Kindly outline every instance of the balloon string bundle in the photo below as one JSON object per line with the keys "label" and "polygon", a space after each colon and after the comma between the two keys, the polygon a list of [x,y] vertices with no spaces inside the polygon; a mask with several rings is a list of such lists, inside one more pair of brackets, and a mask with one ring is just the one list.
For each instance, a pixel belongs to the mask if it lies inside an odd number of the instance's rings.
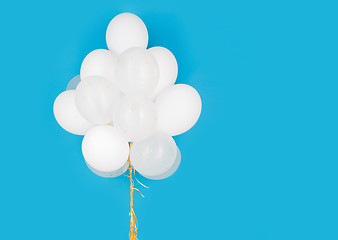
{"label": "balloon string bundle", "polygon": [[129,172],[130,184],[130,214],[129,212],[130,218],[130,226],[129,239],[132,240],[136,240],[137,238],[137,220],[134,209],[133,204],[133,203],[134,183],[132,175],[133,171],[133,168],[130,161],[130,156],[128,159],[129,164],[130,164],[128,168]]}
{"label": "balloon string bundle", "polygon": [[[129,165],[128,169],[129,171],[129,175],[127,175],[123,174],[128,177],[129,177],[130,181],[130,214],[129,212],[130,218],[130,224],[129,239],[132,240],[136,240],[137,238],[137,232],[138,224],[135,212],[134,210],[133,201],[134,190],[136,190],[140,193],[142,197],[144,197],[142,193],[136,188],[134,188],[133,171],[135,176],[135,170],[132,165],[130,160],[130,156],[129,154],[128,161]],[[134,178],[144,187],[149,188],[138,181],[136,177]],[[132,144],[133,143],[130,143],[130,148]]]}

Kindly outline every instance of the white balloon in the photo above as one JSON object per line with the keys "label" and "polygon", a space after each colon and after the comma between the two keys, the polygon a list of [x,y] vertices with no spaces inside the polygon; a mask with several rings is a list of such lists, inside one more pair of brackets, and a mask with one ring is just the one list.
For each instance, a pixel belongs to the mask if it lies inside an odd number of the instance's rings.
{"label": "white balloon", "polygon": [[106,34],[106,39],[107,45],[109,50],[116,52],[118,54],[120,54],[126,50],[133,47],[140,47],[146,49],[148,42],[148,32],[146,27],[142,20],[137,16],[131,13],[122,13],[113,18],[109,24]]}
{"label": "white balloon", "polygon": [[159,81],[157,86],[152,95],[152,98],[156,98],[157,95],[165,88],[174,84],[177,78],[178,72],[178,67],[176,59],[174,55],[167,49],[163,47],[153,47],[147,50],[152,53],[158,64],[159,68]]}
{"label": "white balloon", "polygon": [[99,76],[105,78],[109,80],[113,83],[116,83],[115,74],[115,70],[117,59],[117,55],[111,51],[110,51],[103,49],[98,49],[89,53],[85,58],[82,63],[80,73],[81,79],[84,79],[91,76]]}
{"label": "white balloon", "polygon": [[93,123],[98,125],[107,124],[113,120],[113,116],[115,108],[120,98],[120,93],[117,87],[112,83],[110,81],[98,76],[92,76],[82,80],[76,89],[75,102],[78,109],[80,113],[84,118]]}
{"label": "white balloon", "polygon": [[118,129],[125,134],[126,138],[131,142],[143,139],[152,134],[156,127],[156,112],[155,105],[151,100],[137,97],[125,97],[120,103],[117,107],[114,116],[114,126]]}
{"label": "white balloon", "polygon": [[196,90],[192,87],[188,85],[182,84],[177,84],[167,88],[160,93],[155,102],[157,111],[158,120],[158,124],[157,128],[162,131],[167,133],[172,136],[178,135],[183,133],[187,131],[194,126],[200,116],[202,105],[200,96]]}
{"label": "white balloon", "polygon": [[69,82],[67,86],[66,90],[75,90],[77,86],[80,82],[81,80],[80,75],[76,75],[78,76],[73,77]]}
{"label": "white balloon", "polygon": [[69,90],[61,93],[56,99],[54,103],[53,109],[55,117],[58,123],[62,128],[71,133],[79,135],[84,135],[88,130],[94,126],[93,124],[89,122],[81,116],[76,107],[75,102],[75,90]]}
{"label": "white balloon", "polygon": [[165,172],[159,175],[154,176],[150,176],[144,175],[143,176],[149,179],[156,180],[161,180],[169,177],[173,175],[177,170],[180,165],[181,161],[181,154],[179,149],[177,146],[177,153],[176,158],[173,165]]}
{"label": "white balloon", "polygon": [[150,178],[158,176],[163,174],[167,172],[174,165],[177,155],[177,147],[172,137],[162,132],[156,132],[147,138],[141,141],[137,141],[132,144],[130,152],[130,160],[132,165],[141,175],[146,176]]}
{"label": "white balloon", "polygon": [[86,164],[89,169],[95,174],[101,177],[108,178],[114,178],[119,176],[126,172],[129,166],[129,162],[127,161],[122,167],[122,168],[115,171],[109,172],[100,171],[94,168],[88,163],[85,161]]}
{"label": "white balloon", "polygon": [[127,95],[131,95],[150,96],[157,86],[159,77],[159,72],[158,65],[155,59],[151,53],[144,49],[140,48],[131,48],[126,51],[120,55],[118,59],[116,68],[117,80],[119,84],[120,88],[123,93]]}
{"label": "white balloon", "polygon": [[129,145],[123,134],[121,134],[115,127],[104,125],[106,126],[97,126],[91,129],[85,136],[82,143],[82,150],[85,160],[90,166],[98,171],[105,172],[112,172],[120,170],[126,163],[128,159],[129,153]]}

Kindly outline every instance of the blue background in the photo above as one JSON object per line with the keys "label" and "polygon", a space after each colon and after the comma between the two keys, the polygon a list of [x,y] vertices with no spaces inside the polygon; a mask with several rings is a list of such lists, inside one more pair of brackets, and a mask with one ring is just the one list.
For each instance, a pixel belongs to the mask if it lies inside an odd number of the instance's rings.
{"label": "blue background", "polygon": [[338,62],[337,1],[215,1],[184,1],[180,0],[162,1],[68,1],[20,1],[3,2],[0,9],[1,51],[1,85],[0,103],[1,109],[0,239],[127,239],[129,227],[129,184],[127,178],[107,179],[100,178],[88,171],[81,154],[81,137],[69,134],[58,126],[53,116],[52,105],[57,95],[64,91],[69,80],[79,73],[81,61],[92,50],[105,47],[105,30],[110,20],[119,13],[129,11],[139,15],[147,25],[150,37],[149,46],[165,46],[176,55],[179,66],[178,82],[193,85],[200,93],[204,104],[200,120],[192,130],[175,138],[182,153],[182,163],[177,173],[167,180],[153,181],[139,177],[150,189],[142,189],[145,198],[135,195],[135,209],[140,223],[139,239],[149,240],[182,239],[277,239],[338,239],[338,174],[338,129],[337,100]]}

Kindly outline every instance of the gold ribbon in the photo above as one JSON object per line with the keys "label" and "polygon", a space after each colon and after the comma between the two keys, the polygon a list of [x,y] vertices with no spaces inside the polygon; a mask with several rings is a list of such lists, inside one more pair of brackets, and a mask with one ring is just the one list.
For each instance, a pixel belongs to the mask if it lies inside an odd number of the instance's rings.
{"label": "gold ribbon", "polygon": [[[137,190],[141,195],[143,197],[142,193],[136,188],[134,188],[133,171],[135,176],[135,170],[132,165],[130,159],[130,153],[128,159],[129,165],[128,169],[129,171],[129,175],[124,175],[128,177],[129,177],[130,181],[130,214],[129,212],[130,218],[130,224],[129,239],[132,240],[137,240],[137,234],[138,224],[136,216],[133,205],[133,198],[134,190]],[[135,178],[143,187],[150,188],[140,183],[142,182],[138,181],[136,177]],[[131,142],[130,145],[130,149],[132,145],[132,143]]]}

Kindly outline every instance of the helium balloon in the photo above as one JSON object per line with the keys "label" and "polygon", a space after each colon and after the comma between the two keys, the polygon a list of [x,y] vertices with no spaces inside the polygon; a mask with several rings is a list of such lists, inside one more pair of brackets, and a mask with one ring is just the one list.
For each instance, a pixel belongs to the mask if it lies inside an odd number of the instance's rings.
{"label": "helium balloon", "polygon": [[116,109],[113,122],[115,127],[125,134],[126,138],[131,142],[143,139],[149,135],[155,130],[156,126],[156,112],[155,105],[152,101],[148,99],[144,99],[137,97],[125,97],[119,104]]}
{"label": "helium balloon", "polygon": [[69,90],[61,93],[56,99],[54,103],[53,109],[55,117],[58,123],[62,128],[71,133],[79,135],[84,135],[90,129],[94,126],[93,124],[84,119],[78,111],[75,104],[75,90]]}
{"label": "helium balloon", "polygon": [[131,95],[150,96],[153,92],[157,86],[159,77],[159,70],[158,65],[155,59],[152,54],[144,49],[140,48],[131,48],[126,51],[119,56],[116,68],[117,79],[122,92],[127,95]]}
{"label": "helium balloon", "polygon": [[167,49],[163,47],[153,47],[147,50],[152,53],[158,64],[159,68],[159,81],[157,86],[152,95],[152,98],[154,98],[165,88],[174,84],[176,80],[178,72],[178,67],[176,59],[172,53]]}
{"label": "helium balloon", "polygon": [[122,168],[115,171],[109,172],[100,171],[94,168],[88,163],[85,161],[88,168],[95,174],[101,177],[108,178],[112,178],[117,177],[125,173],[129,166],[129,162],[127,161],[122,167]]}
{"label": "helium balloon", "polygon": [[163,174],[167,172],[171,169],[175,162],[177,155],[177,147],[175,142],[171,136],[162,132],[156,132],[142,141],[137,141],[132,144],[130,152],[130,160],[132,165],[141,175],[146,176],[150,178],[158,176]]}
{"label": "helium balloon", "polygon": [[81,66],[80,73],[81,79],[84,79],[91,76],[99,76],[105,78],[109,80],[113,83],[116,83],[115,76],[115,68],[117,59],[117,55],[111,51],[106,50],[102,49],[98,49],[91,52],[87,55],[83,61]]}
{"label": "helium balloon", "polygon": [[106,40],[109,51],[110,50],[117,53],[118,55],[130,48],[134,47],[138,47],[146,49],[148,42],[148,32],[146,27],[142,20],[137,16],[133,14],[129,13],[122,13],[113,18],[109,24],[106,34]]}
{"label": "helium balloon", "polygon": [[178,135],[183,133],[187,131],[194,126],[200,116],[202,105],[200,96],[196,90],[192,87],[188,85],[182,84],[177,84],[167,88],[160,93],[155,102],[156,106],[158,119],[158,123],[157,128],[162,131],[172,136]]}
{"label": "helium balloon", "polygon": [[80,82],[81,80],[80,75],[76,75],[78,76],[73,77],[69,82],[67,86],[66,90],[75,90],[77,86]]}
{"label": "helium balloon", "polygon": [[82,80],[76,89],[75,102],[78,109],[80,113],[84,118],[93,123],[97,125],[108,124],[113,120],[113,115],[115,107],[120,98],[120,93],[117,87],[112,83],[110,81],[98,76],[92,76]]}
{"label": "helium balloon", "polygon": [[145,177],[152,180],[161,180],[169,177],[175,173],[180,165],[181,161],[181,154],[179,148],[177,148],[177,153],[176,158],[173,165],[165,172],[159,175],[155,176],[151,176],[143,175]]}
{"label": "helium balloon", "polygon": [[122,134],[115,128],[111,126],[106,125],[102,126],[97,126],[91,129],[85,136],[82,143],[82,150],[85,160],[90,166],[98,171],[105,172],[112,172],[120,170],[126,163],[128,159],[129,153],[129,145],[123,134]]}

